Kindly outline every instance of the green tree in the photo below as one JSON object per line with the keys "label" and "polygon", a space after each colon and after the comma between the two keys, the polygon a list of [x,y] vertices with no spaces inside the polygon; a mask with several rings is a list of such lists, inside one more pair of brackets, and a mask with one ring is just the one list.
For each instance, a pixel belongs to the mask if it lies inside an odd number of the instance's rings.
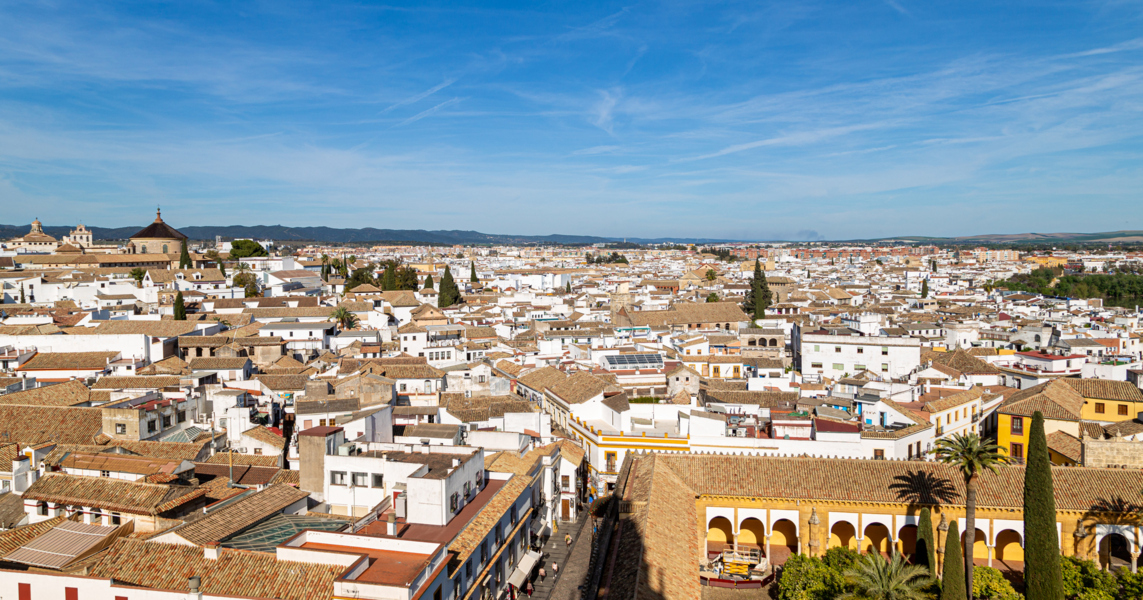
{"label": "green tree", "polygon": [[929,289],[928,280],[927,278],[923,280],[921,290],[921,298],[927,298],[929,294]]}
{"label": "green tree", "polygon": [[358,326],[359,322],[358,318],[343,305],[338,307],[330,314],[330,318],[339,324],[339,326],[343,331],[356,328]]}
{"label": "green tree", "polygon": [[1119,588],[1119,598],[1126,600],[1143,600],[1143,571],[1139,571],[1135,573],[1131,573],[1129,569],[1119,569],[1117,573],[1117,577]]}
{"label": "green tree", "polygon": [[217,263],[219,270],[221,275],[225,278],[227,275],[224,264],[220,259]]}
{"label": "green tree", "polygon": [[425,289],[433,289],[434,283],[431,274],[426,276],[423,287]]}
{"label": "green tree", "polygon": [[181,250],[179,264],[179,269],[190,269],[193,265],[188,249],[186,240],[184,239],[181,245]]}
{"label": "green tree", "polygon": [[414,291],[418,289],[417,284],[418,279],[416,270],[410,266],[397,267],[396,274],[396,289],[401,290],[410,290]]}
{"label": "green tree", "polygon": [[[997,466],[1007,462],[1008,458],[1000,453],[997,445],[984,441],[975,433],[957,434],[950,438],[941,439],[936,442],[935,455],[938,461],[954,466],[960,471],[965,483],[965,501],[966,505],[964,573],[965,579],[963,590],[972,589],[973,564],[972,551],[975,539],[975,520],[977,481],[980,475],[986,470],[995,473]],[[946,574],[945,584],[948,585]]]}
{"label": "green tree", "polygon": [[705,279],[712,282],[716,280],[718,276],[717,272],[713,269],[709,269],[705,274]]}
{"label": "green tree", "polygon": [[565,293],[567,294],[571,294],[573,293],[572,288],[570,281],[566,283],[565,289]]}
{"label": "green tree", "polygon": [[936,273],[937,271],[937,261],[934,259],[930,259],[930,268],[931,272]]}
{"label": "green tree", "polygon": [[350,277],[345,282],[345,291],[348,292],[359,286],[367,284],[373,284],[375,280],[374,275],[374,265],[368,265],[354,270]]}
{"label": "green tree", "polygon": [[764,271],[761,268],[760,261],[756,258],[753,274],[750,285],[750,290],[747,292],[743,306],[744,311],[752,315],[754,320],[764,318],[765,314],[765,309],[769,307],[772,301],[772,293],[766,280]]}
{"label": "green tree", "polygon": [[181,321],[186,321],[186,312],[184,300],[182,292],[180,290],[176,295],[173,308],[174,314],[174,320]]}
{"label": "green tree", "polygon": [[1023,600],[1023,596],[1016,592],[1012,585],[999,570],[984,566],[975,568],[974,579],[974,597],[983,600]]}
{"label": "green tree", "polygon": [[[1086,590],[1098,590],[1113,597],[1120,594],[1120,582],[1112,573],[1103,571],[1094,561],[1081,559],[1074,557],[1063,557],[1059,563],[1061,568],[1060,597],[1071,599],[1078,598]],[[1030,597],[1031,588],[1027,586],[1026,578],[1026,591]],[[1026,547],[1033,541],[1029,538]],[[1130,569],[1119,569],[1124,572]],[[1027,563],[1027,553],[1025,559]]]}
{"label": "green tree", "polygon": [[932,577],[936,577],[936,546],[930,508],[926,507],[920,511],[917,528],[916,554],[913,559],[914,564],[924,565],[930,572]]}
{"label": "green tree", "polygon": [[790,556],[783,568],[778,583],[778,600],[833,600],[846,590],[845,580],[841,574],[828,566],[821,559],[802,554],[795,554]]}
{"label": "green tree", "polygon": [[961,552],[960,537],[957,525],[954,520],[950,525],[946,537],[943,570],[943,582],[940,600],[967,600],[964,571],[964,563]]}
{"label": "green tree", "polygon": [[470,283],[478,283],[479,281],[476,271],[474,262],[470,262]]}
{"label": "green tree", "polygon": [[135,267],[129,272],[129,276],[135,280],[138,287],[142,287],[143,281],[147,274],[145,270],[139,267]]}
{"label": "green tree", "polygon": [[856,565],[861,558],[860,553],[845,546],[836,546],[827,550],[823,557],[825,564],[839,573],[843,573]]}
{"label": "green tree", "polygon": [[719,301],[719,297],[717,293],[711,292],[706,299],[706,302],[711,303],[717,302]]}
{"label": "green tree", "polygon": [[450,268],[447,265],[440,283],[440,288],[438,292],[438,307],[443,308],[452,306],[460,301],[460,295],[459,290],[452,276]]}
{"label": "green tree", "polygon": [[323,253],[320,258],[322,266],[321,269],[321,277],[324,282],[328,282],[330,271],[329,262],[330,258],[327,254]]}
{"label": "green tree", "polygon": [[24,286],[22,282],[20,284],[20,292],[19,303],[22,304],[26,304],[26,299]]}
{"label": "green tree", "polygon": [[265,257],[269,255],[265,248],[258,243],[252,240],[235,240],[231,245],[229,256],[231,260],[237,260],[248,257]]}
{"label": "green tree", "polygon": [[845,572],[846,581],[855,589],[840,597],[847,599],[852,598],[866,600],[919,600],[924,597],[922,589],[929,584],[929,571],[925,567],[907,564],[901,554],[894,550],[891,558],[887,559],[879,553],[870,553],[865,555],[851,568]]}
{"label": "green tree", "polygon": [[232,280],[233,285],[244,288],[245,298],[258,297],[260,294],[256,275],[251,272],[248,264],[240,262],[237,267],[237,271]]}
{"label": "green tree", "polygon": [[1052,477],[1044,427],[1043,414],[1037,410],[1033,415],[1030,430],[1025,473],[1023,506],[1024,510],[1025,552],[1025,595],[1030,600],[1062,600],[1064,595],[1061,573],[1059,542],[1057,534],[1056,515]]}

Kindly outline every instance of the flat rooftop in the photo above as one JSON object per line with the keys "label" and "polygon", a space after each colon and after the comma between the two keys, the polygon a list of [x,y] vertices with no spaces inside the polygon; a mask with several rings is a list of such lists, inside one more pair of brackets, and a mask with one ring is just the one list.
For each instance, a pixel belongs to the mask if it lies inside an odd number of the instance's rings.
{"label": "flat rooftop", "polygon": [[432,555],[396,551],[373,549],[321,543],[306,542],[300,548],[315,550],[324,550],[350,554],[369,555],[369,567],[354,579],[357,581],[390,586],[408,586],[429,563]]}
{"label": "flat rooftop", "polygon": [[[488,479],[484,488],[456,515],[444,526],[417,524],[410,524],[401,519],[397,521],[397,537],[402,539],[447,544],[453,540],[484,507],[508,480]],[[386,534],[388,512],[358,531],[362,534],[384,537],[391,537]]]}

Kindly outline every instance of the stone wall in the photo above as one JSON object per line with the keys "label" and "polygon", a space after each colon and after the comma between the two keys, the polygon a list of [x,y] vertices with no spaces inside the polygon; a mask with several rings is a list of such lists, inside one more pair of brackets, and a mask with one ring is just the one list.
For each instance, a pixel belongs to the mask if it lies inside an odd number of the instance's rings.
{"label": "stone wall", "polygon": [[1130,468],[1143,468],[1143,442],[1112,440],[1098,440],[1084,439],[1082,465],[1088,467],[1116,467],[1124,465]]}

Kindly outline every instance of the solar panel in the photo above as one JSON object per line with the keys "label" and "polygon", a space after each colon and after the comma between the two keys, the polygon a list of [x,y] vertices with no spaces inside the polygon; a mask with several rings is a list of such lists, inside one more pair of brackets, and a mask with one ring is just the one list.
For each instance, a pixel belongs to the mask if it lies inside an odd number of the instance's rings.
{"label": "solar panel", "polygon": [[662,356],[656,353],[643,353],[639,354],[622,354],[605,356],[604,359],[608,369],[659,369],[663,368],[664,364]]}

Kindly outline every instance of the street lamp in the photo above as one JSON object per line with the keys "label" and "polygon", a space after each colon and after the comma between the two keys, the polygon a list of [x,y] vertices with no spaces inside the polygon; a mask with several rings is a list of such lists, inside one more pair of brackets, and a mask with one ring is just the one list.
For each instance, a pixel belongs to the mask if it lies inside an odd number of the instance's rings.
{"label": "street lamp", "polygon": [[351,533],[355,533],[357,522],[355,515],[355,491],[356,485],[355,485],[353,473],[349,473],[348,487],[351,492],[351,503],[349,507],[349,515],[351,518]]}

